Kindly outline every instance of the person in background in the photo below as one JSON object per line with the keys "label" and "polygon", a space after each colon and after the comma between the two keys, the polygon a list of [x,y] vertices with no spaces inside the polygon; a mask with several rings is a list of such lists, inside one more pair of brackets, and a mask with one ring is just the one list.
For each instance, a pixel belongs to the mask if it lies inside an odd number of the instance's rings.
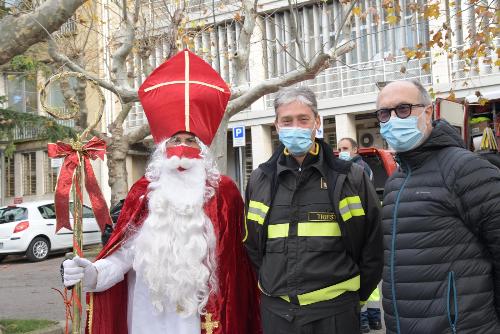
{"label": "person in background", "polygon": [[362,158],[358,153],[358,143],[352,138],[347,137],[341,139],[338,143],[339,158],[343,160],[349,161],[349,160],[362,166],[365,172],[368,176],[371,181],[373,181],[373,172],[370,167]]}
{"label": "person in background", "polygon": [[[360,325],[361,333],[369,333],[371,329],[374,330],[378,330],[382,329],[380,306],[380,294],[378,286],[370,296],[366,305],[363,306],[360,315],[361,324]],[[337,145],[340,159],[353,162],[359,164],[364,170],[373,183],[373,172],[369,166],[358,153],[358,144],[353,138],[345,137],[340,140]]]}

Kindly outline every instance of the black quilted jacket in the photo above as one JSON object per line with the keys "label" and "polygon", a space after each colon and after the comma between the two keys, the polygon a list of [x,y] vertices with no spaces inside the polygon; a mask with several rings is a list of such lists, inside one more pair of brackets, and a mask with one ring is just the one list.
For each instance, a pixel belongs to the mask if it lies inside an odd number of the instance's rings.
{"label": "black quilted jacket", "polygon": [[451,333],[500,333],[500,171],[490,163],[464,148],[463,142],[454,128],[444,121],[437,121],[429,138],[419,148],[398,155],[400,169],[390,177],[386,184],[383,205],[384,250],[383,301],[387,333],[417,333],[428,334]]}

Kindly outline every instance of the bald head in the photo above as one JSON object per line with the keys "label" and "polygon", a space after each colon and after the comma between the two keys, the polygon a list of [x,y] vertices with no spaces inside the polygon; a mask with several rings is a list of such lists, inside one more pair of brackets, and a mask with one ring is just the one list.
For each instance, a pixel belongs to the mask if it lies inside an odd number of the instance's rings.
{"label": "bald head", "polygon": [[[403,103],[418,104],[431,105],[432,101],[427,91],[419,81],[415,80],[403,80],[391,82],[384,87],[380,92],[377,98],[377,103],[376,101],[377,108],[384,108],[389,106],[383,104],[389,103],[393,101],[399,101],[395,104],[393,106]],[[401,101],[401,96],[405,97],[406,101]]]}

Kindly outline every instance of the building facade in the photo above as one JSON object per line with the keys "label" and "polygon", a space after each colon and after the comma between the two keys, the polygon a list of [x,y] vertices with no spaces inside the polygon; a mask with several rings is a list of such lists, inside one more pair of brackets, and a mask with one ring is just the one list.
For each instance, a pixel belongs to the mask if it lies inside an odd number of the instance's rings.
{"label": "building facade", "polygon": [[[437,9],[442,13],[439,17],[424,17],[420,14],[432,8],[426,0],[392,2],[397,9],[389,10],[383,0],[362,0],[357,3],[357,13],[350,16],[344,25],[348,6],[338,1],[297,1],[297,6],[291,9],[288,1],[265,0],[258,2],[258,17],[251,44],[249,67],[245,70],[249,86],[281,76],[300,67],[300,59],[311,59],[320,50],[327,52],[337,42],[352,40],[356,43],[355,49],[334,62],[314,79],[299,83],[313,89],[317,96],[324,127],[324,139],[335,149],[339,138],[351,137],[357,140],[361,147],[387,147],[380,135],[378,123],[374,115],[378,86],[390,81],[404,79],[418,79],[438,96],[446,97],[452,90],[457,98],[463,98],[477,91],[488,94],[500,91],[500,74],[495,50],[487,50],[476,65],[458,57],[459,52],[475,40],[474,35],[484,22],[480,14],[486,3],[458,1],[451,5],[443,1]],[[231,84],[238,73],[233,57],[239,48],[238,41],[242,26],[240,5],[225,1],[198,0],[189,2],[191,27],[210,25],[210,29],[197,29],[186,45],[206,60]],[[268,94],[231,119],[228,130],[228,174],[238,180],[239,148],[232,148],[231,127],[244,125],[246,130],[246,144],[241,155],[245,181],[253,169],[269,158],[278,142],[274,125],[273,94]],[[431,41],[436,38],[435,34],[445,23],[451,32],[446,51],[457,50],[452,56]],[[129,115],[128,127],[132,128],[147,121],[138,104],[135,111]],[[163,20],[160,8],[165,2],[149,1],[147,6],[157,24]],[[156,66],[164,53],[161,41],[151,55],[150,62]],[[404,49],[420,50],[418,59],[408,60]],[[499,1],[495,1],[489,8],[498,11]],[[500,38],[493,42],[498,51]],[[391,21],[391,15],[397,15],[397,22]]]}

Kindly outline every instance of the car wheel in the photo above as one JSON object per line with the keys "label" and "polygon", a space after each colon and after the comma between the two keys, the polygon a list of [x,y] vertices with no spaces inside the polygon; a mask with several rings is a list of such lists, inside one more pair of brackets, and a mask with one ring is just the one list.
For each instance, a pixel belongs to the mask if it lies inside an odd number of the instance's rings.
{"label": "car wheel", "polygon": [[8,256],[6,254],[0,254],[0,263]]}
{"label": "car wheel", "polygon": [[41,261],[47,258],[49,251],[49,244],[48,240],[42,237],[35,237],[31,242],[29,246],[26,254],[29,260],[33,262],[40,261]]}

